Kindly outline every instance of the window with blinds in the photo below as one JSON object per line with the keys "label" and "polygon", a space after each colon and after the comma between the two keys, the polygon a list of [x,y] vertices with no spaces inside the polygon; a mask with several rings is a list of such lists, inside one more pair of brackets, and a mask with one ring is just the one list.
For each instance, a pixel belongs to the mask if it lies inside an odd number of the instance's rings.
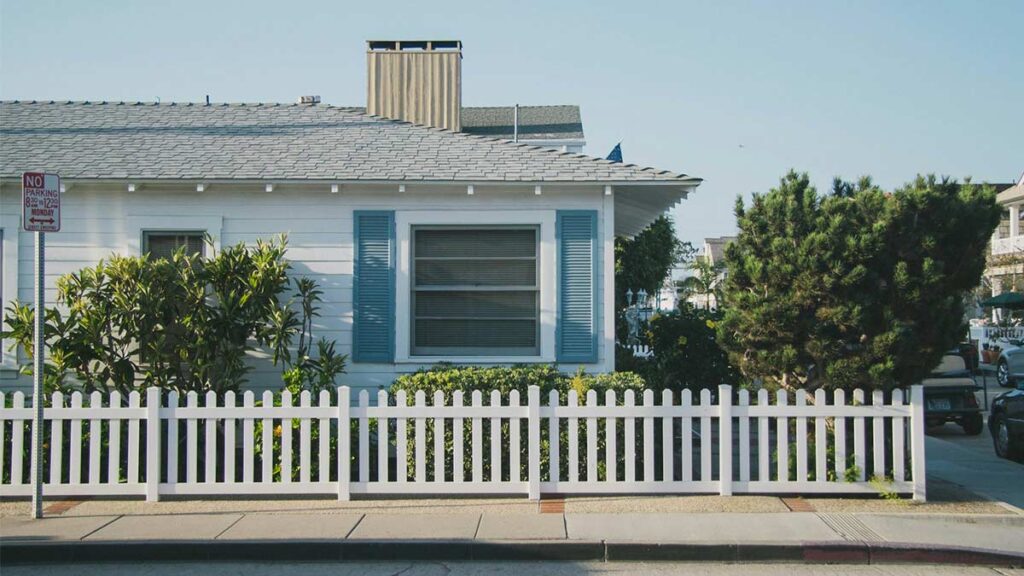
{"label": "window with blinds", "polygon": [[538,230],[534,227],[413,227],[411,354],[423,356],[531,356],[539,354],[539,307]]}
{"label": "window with blinds", "polygon": [[204,231],[175,232],[144,232],[142,252],[147,253],[154,259],[163,258],[170,259],[177,249],[184,247],[187,254],[197,254],[201,257],[205,256]]}

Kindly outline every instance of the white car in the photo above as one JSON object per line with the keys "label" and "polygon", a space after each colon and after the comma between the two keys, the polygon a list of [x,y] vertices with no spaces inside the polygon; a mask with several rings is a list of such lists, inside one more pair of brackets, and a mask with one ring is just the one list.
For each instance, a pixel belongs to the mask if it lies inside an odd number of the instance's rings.
{"label": "white car", "polygon": [[1018,340],[1012,340],[1002,339],[997,342],[1002,349],[998,358],[996,368],[996,377],[1000,386],[1009,388],[1013,388],[1019,380],[1024,382],[1024,343]]}

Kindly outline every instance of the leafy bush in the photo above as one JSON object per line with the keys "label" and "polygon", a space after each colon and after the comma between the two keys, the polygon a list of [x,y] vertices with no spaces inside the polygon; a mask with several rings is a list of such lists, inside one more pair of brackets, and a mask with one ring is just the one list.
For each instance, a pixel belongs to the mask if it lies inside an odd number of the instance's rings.
{"label": "leafy bush", "polygon": [[[44,376],[46,393],[79,389],[85,392],[118,390],[124,398],[132,390],[154,386],[181,392],[238,391],[251,368],[245,361],[246,353],[257,346],[272,349],[275,364],[283,360],[287,369],[299,368],[289,376],[289,382],[315,390],[332,385],[336,376],[344,371],[346,357],[335,354],[332,341],[317,342],[319,357],[311,359],[312,321],[320,294],[313,281],[296,279],[302,312],[301,320],[291,301],[281,303],[290,285],[285,236],[271,242],[258,241],[254,247],[240,244],[222,249],[215,257],[205,259],[180,249],[171,258],[127,257],[115,255],[93,266],[62,277],[58,282],[57,307],[46,310],[46,335],[49,351]],[[5,312],[6,331],[1,334],[23,348],[30,361],[22,367],[22,373],[31,373],[32,344],[34,335],[33,308],[14,301]],[[300,337],[298,358],[291,363],[290,347],[296,335]]]}
{"label": "leafy bush", "polygon": [[469,392],[473,390],[484,390],[485,402],[489,402],[489,390],[498,390],[504,398],[512,390],[519,390],[521,400],[525,403],[528,387],[534,385],[540,388],[542,396],[558,386],[566,376],[550,365],[520,365],[505,367],[456,366],[448,364],[439,364],[433,367],[401,376],[395,380],[390,389],[392,394],[405,391],[410,399],[420,390],[424,391],[428,398],[432,398],[435,391],[441,391],[445,393],[446,402],[451,402],[451,393],[458,390]]}
{"label": "leafy bush", "polygon": [[[562,404],[567,400],[569,390],[576,390],[582,405],[588,391],[595,390],[602,405],[607,389],[616,391],[618,403],[622,404],[625,390],[633,390],[638,393],[645,388],[645,381],[636,374],[625,372],[606,374],[588,374],[580,370],[571,375],[560,372],[552,365],[521,365],[506,367],[467,367],[439,364],[434,367],[398,377],[391,387],[391,402],[395,403],[394,394],[400,391],[406,391],[406,402],[412,405],[416,392],[423,391],[430,403],[436,390],[444,392],[446,404],[450,404],[453,391],[464,391],[464,405],[469,405],[472,391],[481,390],[483,405],[490,405],[490,390],[498,390],[505,403],[511,390],[519,391],[520,405],[526,405],[529,386],[535,385],[540,388],[542,404],[546,404],[551,390],[558,391]],[[472,470],[471,445],[472,422],[467,418],[463,423],[464,455],[464,478],[470,478]],[[547,478],[550,443],[548,426],[541,426],[541,472]],[[520,464],[525,467],[528,461],[528,433],[525,419],[518,421],[520,427]],[[586,469],[586,422],[582,420],[579,436],[580,467]],[[411,431],[412,422],[407,422],[410,428],[407,452],[408,469],[412,471],[414,464],[414,443]],[[453,454],[454,436],[451,425],[445,427],[445,454]],[[484,477],[489,477],[492,466],[489,446],[483,449],[482,460]],[[510,447],[510,429],[508,420],[501,420],[502,445]],[[426,423],[426,446],[433,446],[434,429],[432,420]],[[605,437],[603,420],[599,425],[598,437],[599,451],[604,451]],[[568,445],[568,425],[563,421],[560,433],[561,446]],[[567,478],[568,464],[567,454],[563,454],[561,460],[561,478]],[[485,438],[490,438],[490,419],[483,419],[482,432]],[[504,479],[510,478],[509,461],[504,461],[502,467]],[[445,478],[452,478],[452,461],[446,460]],[[605,461],[602,457],[598,463],[599,474],[604,474]],[[436,474],[431,461],[427,463],[427,475]],[[623,446],[624,432],[619,427],[619,446]],[[620,463],[624,457],[621,450],[619,456]]]}
{"label": "leafy bush", "polygon": [[722,316],[722,312],[699,309],[687,305],[679,310],[655,315],[642,335],[643,343],[655,350],[651,358],[635,358],[630,348],[619,346],[615,365],[640,373],[652,389],[690,390],[715,389],[722,384],[737,385],[740,381],[740,375],[730,362],[726,353],[717,342],[716,327]]}

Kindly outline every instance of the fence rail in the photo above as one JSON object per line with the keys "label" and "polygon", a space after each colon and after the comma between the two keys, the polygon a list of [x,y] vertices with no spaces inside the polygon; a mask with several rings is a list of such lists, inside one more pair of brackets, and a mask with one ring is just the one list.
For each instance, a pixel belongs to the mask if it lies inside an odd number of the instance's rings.
{"label": "fence rail", "polygon": [[[352,400],[347,386],[314,397],[303,391],[295,405],[290,394],[264,393],[258,403],[254,393],[216,395],[176,394],[148,388],[144,400],[139,393],[88,396],[54,394],[44,413],[44,495],[138,495],[154,501],[163,495],[319,494],[348,499],[353,494],[523,494],[537,500],[541,494],[684,493],[873,493],[883,481],[889,490],[925,499],[923,394],[920,386],[912,387],[909,399],[898,389],[891,394],[854,392],[850,403],[843,391],[768,395],[763,389],[752,399],[747,391],[720,386],[716,394],[702,389],[695,402],[690,392],[607,392],[601,402],[593,390],[584,395],[552,393],[542,401],[539,389],[531,387],[523,403],[518,392],[481,394],[436,393],[429,404],[422,390],[409,399],[404,392],[370,394],[363,389]],[[29,496],[31,409],[19,391],[7,399],[0,393],[0,487],[4,496]]]}

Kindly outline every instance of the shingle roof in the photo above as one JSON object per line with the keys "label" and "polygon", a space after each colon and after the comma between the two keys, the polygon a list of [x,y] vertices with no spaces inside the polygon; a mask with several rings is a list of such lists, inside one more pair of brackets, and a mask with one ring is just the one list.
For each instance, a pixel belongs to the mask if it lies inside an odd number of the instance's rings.
{"label": "shingle roof", "polygon": [[725,246],[737,238],[734,236],[725,236],[721,237],[705,238],[705,249],[711,253],[703,255],[706,257],[710,256],[711,263],[719,262],[723,261]]}
{"label": "shingle roof", "polygon": [[991,184],[997,192],[997,202],[1001,204],[1007,204],[1019,201],[1024,198],[1024,174],[1016,184]]}
{"label": "shingle roof", "polygon": [[63,178],[373,180],[484,182],[654,182],[696,185],[699,179],[680,174],[494,139],[437,129],[371,116],[357,110],[321,105],[267,104],[185,104],[54,102],[4,102],[0,104],[0,177],[15,177],[28,170],[44,168],[61,174]]}
{"label": "shingle roof", "polygon": [[[574,105],[559,105],[555,106],[519,106],[519,138],[529,140],[584,140],[584,132],[579,107]],[[514,107],[463,107],[461,111],[462,131],[471,134],[509,139],[513,139],[515,111]]]}

